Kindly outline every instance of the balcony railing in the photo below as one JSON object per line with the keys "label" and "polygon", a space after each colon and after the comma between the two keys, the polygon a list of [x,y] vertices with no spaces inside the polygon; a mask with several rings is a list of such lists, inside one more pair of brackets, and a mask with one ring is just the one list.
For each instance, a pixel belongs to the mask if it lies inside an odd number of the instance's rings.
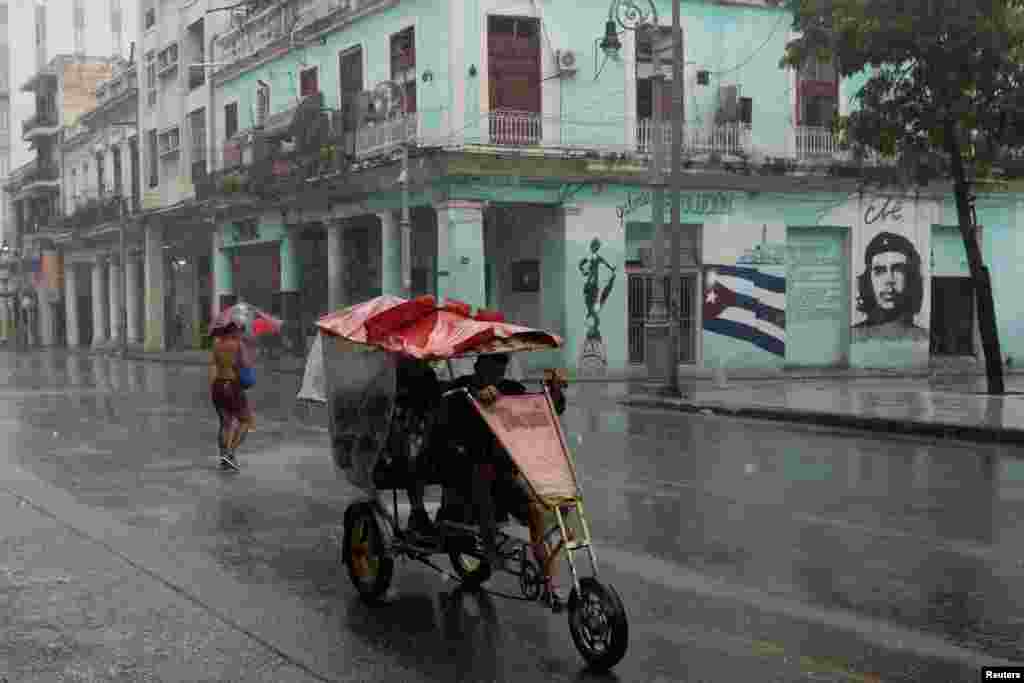
{"label": "balcony railing", "polygon": [[528,112],[504,111],[494,111],[488,113],[489,135],[491,144],[507,146],[528,146],[541,144],[543,137],[543,117],[539,114]]}
{"label": "balcony railing", "polygon": [[[85,230],[106,223],[117,221],[121,216],[121,198],[116,196],[110,196],[105,198],[89,199],[61,219],[58,229],[69,230]],[[124,207],[126,214],[130,213],[130,203]]]}
{"label": "balcony railing", "polygon": [[28,190],[39,184],[59,190],[60,174],[59,168],[54,164],[45,164],[41,165],[37,162],[33,162],[19,170],[18,175],[10,180],[7,185],[10,191],[16,193]]}
{"label": "balcony railing", "polygon": [[823,127],[797,126],[795,130],[796,154],[798,160],[816,159],[821,158],[834,159],[840,152],[837,137],[830,128]]}
{"label": "balcony railing", "polygon": [[[742,154],[751,152],[751,130],[749,125],[741,123],[728,123],[702,127],[683,125],[683,153],[696,155],[703,154]],[[636,135],[637,150],[642,153],[651,153],[656,131],[653,121],[644,119],[637,122]],[[672,148],[672,123],[662,121],[661,128],[666,152]]]}
{"label": "balcony railing", "polygon": [[361,127],[357,132],[356,141],[356,157],[362,157],[383,154],[396,148],[405,143],[416,140],[419,117],[415,113],[405,116]]}
{"label": "balcony railing", "polygon": [[42,112],[36,114],[31,118],[23,122],[22,128],[23,130],[23,135],[28,135],[32,130],[43,128],[54,128],[58,126],[57,116],[55,112]]}

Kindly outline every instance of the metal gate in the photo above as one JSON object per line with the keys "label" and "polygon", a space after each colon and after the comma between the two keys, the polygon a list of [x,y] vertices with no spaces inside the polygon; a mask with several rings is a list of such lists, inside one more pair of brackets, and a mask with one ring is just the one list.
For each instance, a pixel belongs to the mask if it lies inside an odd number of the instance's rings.
{"label": "metal gate", "polygon": [[[646,333],[645,326],[649,309],[654,277],[648,274],[631,274],[628,278],[628,328],[629,362],[633,364],[641,364],[645,363]],[[678,363],[694,363],[696,359],[696,314],[694,306],[696,289],[698,285],[697,273],[689,273],[681,276],[679,286],[674,294],[678,296],[679,305],[674,312],[679,325]],[[665,283],[670,279],[666,275]]]}

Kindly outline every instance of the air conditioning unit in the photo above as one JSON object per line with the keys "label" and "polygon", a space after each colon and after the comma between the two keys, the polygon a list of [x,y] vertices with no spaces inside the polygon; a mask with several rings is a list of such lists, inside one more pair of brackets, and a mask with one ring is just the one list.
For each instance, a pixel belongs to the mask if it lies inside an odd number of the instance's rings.
{"label": "air conditioning unit", "polygon": [[576,73],[577,69],[577,56],[575,52],[571,50],[558,50],[556,53],[556,61],[559,74],[571,75]]}

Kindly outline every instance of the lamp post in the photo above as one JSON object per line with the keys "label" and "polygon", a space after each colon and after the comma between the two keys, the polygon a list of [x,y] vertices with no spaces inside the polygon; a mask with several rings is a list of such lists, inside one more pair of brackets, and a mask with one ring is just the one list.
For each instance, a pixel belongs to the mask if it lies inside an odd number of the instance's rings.
{"label": "lamp post", "polygon": [[403,296],[408,299],[412,299],[411,254],[411,230],[409,188],[409,141],[406,135],[408,124],[407,102],[404,88],[399,84],[393,81],[383,81],[376,86],[375,93],[379,96],[387,92],[398,93],[403,129],[401,146],[402,150],[401,171],[399,179],[401,190],[401,217],[400,222],[402,282]]}
{"label": "lamp post", "polygon": [[680,302],[673,300],[680,277],[680,240],[681,226],[680,195],[682,179],[681,166],[683,115],[683,39],[680,0],[673,0],[672,25],[673,47],[671,133],[671,268],[669,279],[665,279],[664,245],[665,241],[663,150],[666,132],[662,129],[661,92],[664,78],[657,41],[659,26],[656,8],[652,0],[615,0],[610,7],[605,34],[600,45],[607,55],[615,56],[621,48],[615,26],[650,35],[652,50],[652,94],[653,106],[651,132],[652,144],[652,218],[655,236],[652,250],[654,278],[645,328],[647,341],[645,351],[649,376],[667,380],[664,390],[675,395],[680,394],[678,367]]}

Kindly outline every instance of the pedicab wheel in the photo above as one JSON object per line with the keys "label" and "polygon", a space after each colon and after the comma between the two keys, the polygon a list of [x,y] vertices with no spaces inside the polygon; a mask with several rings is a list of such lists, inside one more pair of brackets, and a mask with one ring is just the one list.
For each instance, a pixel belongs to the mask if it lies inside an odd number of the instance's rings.
{"label": "pedicab wheel", "polygon": [[531,601],[535,601],[540,598],[544,584],[544,580],[541,571],[536,562],[528,558],[521,561],[521,569],[519,579],[520,585],[520,589],[524,598]]}
{"label": "pedicab wheel", "polygon": [[570,597],[568,614],[570,633],[579,652],[593,671],[608,671],[621,661],[628,647],[628,622],[621,599],[613,587],[604,584],[592,577],[581,578],[579,593],[574,589]]}
{"label": "pedicab wheel", "polygon": [[372,605],[381,603],[383,597],[389,588],[393,577],[394,565],[394,558],[384,547],[383,537],[376,518],[371,508],[360,505],[352,509],[346,516],[343,543],[344,561],[348,568],[350,579],[364,602]]}
{"label": "pedicab wheel", "polygon": [[492,575],[493,571],[490,563],[479,555],[462,552],[465,542],[456,542],[450,545],[448,552],[449,560],[462,583],[471,588],[479,587],[488,581]]}

